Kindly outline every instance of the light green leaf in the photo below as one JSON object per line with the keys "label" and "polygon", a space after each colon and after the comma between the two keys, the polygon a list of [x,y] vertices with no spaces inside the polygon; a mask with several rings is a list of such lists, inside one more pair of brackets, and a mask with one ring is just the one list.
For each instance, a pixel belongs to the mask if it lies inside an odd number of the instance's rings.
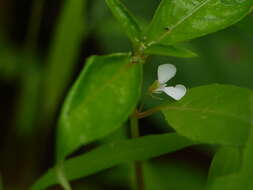
{"label": "light green leaf", "polygon": [[119,1],[121,0],[106,0],[106,2],[108,6],[111,10],[113,14],[122,25],[128,36],[132,41],[134,44],[138,44],[141,41],[142,37],[142,32],[139,25],[138,26],[137,20],[130,11],[126,8],[124,4]]}
{"label": "light green leaf", "polygon": [[169,56],[179,57],[188,58],[195,57],[198,55],[193,52],[187,49],[178,47],[176,46],[160,44],[155,44],[148,47],[144,50],[144,53],[152,55]]}
{"label": "light green leaf", "polygon": [[142,72],[142,64],[132,64],[130,54],[115,54],[107,56],[94,56],[89,59],[82,72],[70,92],[65,102],[60,118],[58,131],[57,150],[57,155],[58,159],[62,159],[69,154],[81,146],[103,137],[121,126],[127,119],[136,105],[140,95],[141,90]]}
{"label": "light green leaf", "polygon": [[178,133],[191,139],[205,143],[228,145],[244,145],[247,140],[250,127],[252,127],[252,113],[251,111],[253,94],[251,90],[250,90],[228,85],[208,85],[195,88],[189,90],[184,98],[180,101],[163,107],[163,112],[168,122]]}
{"label": "light green leaf", "polygon": [[147,34],[149,43],[155,43],[159,42],[169,44],[171,44],[195,38],[220,30],[225,28],[235,23],[249,13],[253,5],[253,0],[162,0],[162,1],[154,16]]}
{"label": "light green leaf", "polygon": [[[114,142],[107,144],[103,145],[81,156],[76,157],[68,160],[64,162],[65,169],[67,178],[70,180],[79,179],[77,178],[85,177],[103,170],[123,163],[127,163],[135,161],[140,161],[144,160],[181,149],[190,146],[197,144],[189,140],[174,133],[169,133],[171,134],[154,135],[128,140]],[[52,168],[35,183],[31,188],[31,190],[41,190],[58,183],[56,175],[56,169]]]}
{"label": "light green leaf", "polygon": [[213,159],[209,173],[208,179],[207,190],[215,190],[230,189],[226,187],[228,186],[226,185],[230,185],[230,181],[232,176],[237,172],[239,171],[241,167],[242,157],[242,152],[239,148],[235,147],[221,147],[215,155],[214,159]]}

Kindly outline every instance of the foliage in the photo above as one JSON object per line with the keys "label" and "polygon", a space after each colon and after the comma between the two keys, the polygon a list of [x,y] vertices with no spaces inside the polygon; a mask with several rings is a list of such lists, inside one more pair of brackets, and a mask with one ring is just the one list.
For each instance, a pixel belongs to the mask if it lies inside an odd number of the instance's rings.
{"label": "foliage", "polygon": [[[251,179],[253,175],[252,157],[253,153],[252,146],[253,97],[251,75],[253,55],[251,51],[252,41],[252,14],[253,0],[161,0],[151,20],[150,8],[146,8],[148,16],[133,14],[123,0],[97,0],[90,3],[78,0],[64,1],[57,26],[48,53],[45,66],[39,65],[40,59],[33,49],[29,58],[29,48],[22,54],[8,46],[0,48],[1,61],[0,76],[6,80],[21,79],[22,88],[18,108],[16,121],[18,138],[27,138],[28,145],[34,139],[43,135],[48,136],[50,126],[53,126],[53,117],[57,118],[56,133],[55,164],[30,186],[30,190],[41,190],[59,184],[66,190],[71,189],[70,181],[80,179],[90,179],[104,173],[103,180],[115,182],[115,177],[110,179],[109,171],[115,174],[124,183],[118,183],[132,189],[145,190],[174,188],[183,189],[200,189],[217,190],[228,189],[235,190],[242,189],[249,190],[253,188]],[[199,152],[207,152],[211,149],[214,154],[210,168],[206,170],[207,179],[201,171],[188,166],[186,172],[176,166],[179,162],[161,163],[158,158],[172,157],[189,146],[204,145],[204,149]],[[105,52],[111,52],[105,55],[92,55],[85,61],[80,73],[69,89],[60,109],[59,116],[56,116],[57,108],[74,72],[83,40],[94,36]],[[144,4],[156,5],[155,1],[146,2],[133,0],[126,3],[133,11]],[[88,181],[80,188],[102,189]],[[107,13],[109,9],[120,25],[118,26]],[[188,88],[180,84],[174,86],[174,80],[183,82]],[[0,189],[6,186],[3,181],[0,173]],[[175,178],[174,183],[168,185],[167,178]],[[185,184],[181,184],[176,175],[181,175]],[[9,52],[16,53],[19,58],[14,59]],[[124,36],[124,31],[131,43],[127,42]],[[167,171],[167,169],[175,170],[175,175]],[[34,130],[33,125],[39,125],[38,129]],[[149,125],[155,124],[150,132]],[[126,177],[132,177],[132,184]],[[115,169],[119,165],[126,168]],[[235,49],[228,49],[232,44]],[[148,119],[145,124],[142,118]],[[155,163],[149,160],[156,158]],[[168,63],[174,63],[178,68]],[[188,161],[186,156],[183,161]],[[5,64],[5,60],[11,61]]]}

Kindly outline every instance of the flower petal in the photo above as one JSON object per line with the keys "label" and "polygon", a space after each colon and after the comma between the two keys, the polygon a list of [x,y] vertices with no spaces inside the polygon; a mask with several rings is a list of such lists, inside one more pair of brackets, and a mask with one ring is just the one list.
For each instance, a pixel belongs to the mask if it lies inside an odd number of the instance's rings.
{"label": "flower petal", "polygon": [[176,100],[180,100],[186,93],[186,91],[187,91],[185,86],[183,85],[179,85],[181,84],[177,85],[174,87],[165,87],[163,91],[168,95],[174,99]]}
{"label": "flower petal", "polygon": [[176,72],[176,67],[174,65],[170,64],[162,64],[164,65],[160,65],[158,68],[158,80],[160,84],[163,84],[167,82],[172,78],[175,76]]}

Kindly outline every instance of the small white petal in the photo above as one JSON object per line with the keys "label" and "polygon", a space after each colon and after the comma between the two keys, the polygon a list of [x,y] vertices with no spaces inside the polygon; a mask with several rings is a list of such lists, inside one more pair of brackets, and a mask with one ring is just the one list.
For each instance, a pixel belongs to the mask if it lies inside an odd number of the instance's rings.
{"label": "small white petal", "polygon": [[177,85],[174,87],[165,87],[163,91],[168,95],[174,99],[176,100],[180,100],[186,93],[186,87],[183,85]]}
{"label": "small white petal", "polygon": [[160,65],[158,68],[158,80],[160,84],[163,84],[167,82],[172,78],[175,76],[176,72],[176,67],[174,65],[170,64],[162,64],[164,65]]}

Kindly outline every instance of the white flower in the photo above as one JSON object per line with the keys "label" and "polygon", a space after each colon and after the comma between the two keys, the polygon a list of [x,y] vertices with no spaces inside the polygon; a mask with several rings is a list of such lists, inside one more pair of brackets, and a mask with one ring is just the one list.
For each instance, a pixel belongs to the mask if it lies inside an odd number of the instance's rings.
{"label": "white flower", "polygon": [[175,66],[171,64],[163,64],[158,67],[158,79],[151,88],[153,93],[158,93],[158,94],[163,92],[170,96],[171,97],[176,100],[180,100],[186,93],[186,87],[183,85],[179,84],[174,87],[172,86],[167,86],[166,84],[169,80],[175,76],[177,70]]}

